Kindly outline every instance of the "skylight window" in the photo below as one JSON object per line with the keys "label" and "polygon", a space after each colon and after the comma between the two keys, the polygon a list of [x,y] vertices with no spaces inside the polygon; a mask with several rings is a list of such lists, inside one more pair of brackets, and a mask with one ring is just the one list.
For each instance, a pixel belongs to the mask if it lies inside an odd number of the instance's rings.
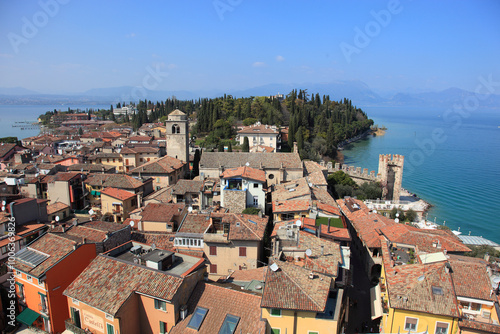
{"label": "skylight window", "polygon": [[197,307],[194,312],[187,326],[189,328],[196,329],[194,330],[199,330],[204,319],[208,311],[208,309],[200,307]]}
{"label": "skylight window", "polygon": [[233,334],[235,331],[237,326],[240,319],[241,318],[233,315],[227,314],[223,323],[219,331],[219,334]]}
{"label": "skylight window", "polygon": [[443,291],[441,287],[432,286],[432,293],[435,295],[443,295]]}

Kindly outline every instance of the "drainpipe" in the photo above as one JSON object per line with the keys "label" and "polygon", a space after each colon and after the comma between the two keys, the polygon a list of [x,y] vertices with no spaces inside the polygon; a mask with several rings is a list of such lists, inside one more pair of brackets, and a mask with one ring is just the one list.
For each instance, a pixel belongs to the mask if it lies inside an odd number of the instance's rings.
{"label": "drainpipe", "polygon": [[297,334],[297,311],[294,311],[294,323],[293,334]]}

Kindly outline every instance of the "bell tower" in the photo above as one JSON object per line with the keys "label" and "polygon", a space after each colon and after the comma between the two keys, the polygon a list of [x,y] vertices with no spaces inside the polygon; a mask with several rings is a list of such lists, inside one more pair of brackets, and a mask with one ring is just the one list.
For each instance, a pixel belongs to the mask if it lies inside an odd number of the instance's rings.
{"label": "bell tower", "polygon": [[168,156],[173,157],[189,164],[189,123],[186,114],[178,109],[176,109],[168,115],[168,118],[166,122],[166,150]]}

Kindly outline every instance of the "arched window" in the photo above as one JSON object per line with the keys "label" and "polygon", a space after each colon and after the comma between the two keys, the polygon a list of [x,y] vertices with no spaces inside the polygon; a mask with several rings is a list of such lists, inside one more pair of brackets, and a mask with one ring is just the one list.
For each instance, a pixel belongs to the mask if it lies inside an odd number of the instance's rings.
{"label": "arched window", "polygon": [[172,124],[172,132],[173,134],[180,133],[180,126],[178,124],[174,124],[173,126]]}

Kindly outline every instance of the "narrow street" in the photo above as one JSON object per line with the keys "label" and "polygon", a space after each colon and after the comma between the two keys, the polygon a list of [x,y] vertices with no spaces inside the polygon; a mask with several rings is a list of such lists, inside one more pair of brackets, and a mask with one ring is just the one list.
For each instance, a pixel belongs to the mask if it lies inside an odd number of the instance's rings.
{"label": "narrow street", "polygon": [[365,271],[358,253],[354,248],[351,248],[351,260],[352,282],[352,287],[348,289],[348,295],[350,300],[349,315],[348,323],[346,329],[346,333],[350,334],[353,333],[368,333],[372,331],[370,291],[371,283]]}

